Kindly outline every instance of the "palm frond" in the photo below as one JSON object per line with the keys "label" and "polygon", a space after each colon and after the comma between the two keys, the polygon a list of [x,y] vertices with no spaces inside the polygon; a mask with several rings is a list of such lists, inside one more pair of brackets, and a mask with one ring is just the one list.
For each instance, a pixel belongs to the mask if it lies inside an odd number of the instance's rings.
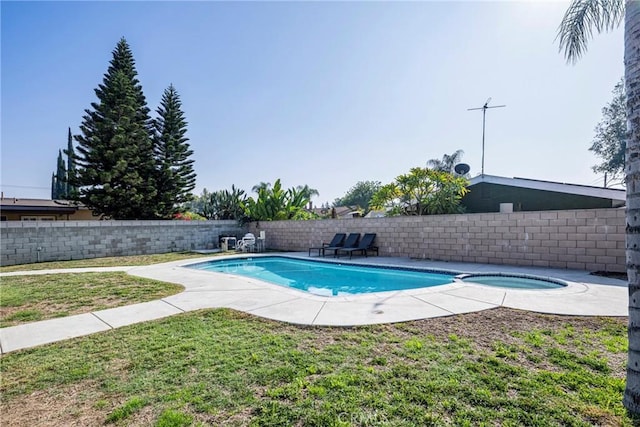
{"label": "palm frond", "polygon": [[566,12],[558,29],[556,40],[559,40],[559,50],[564,51],[564,55],[568,62],[575,63],[582,55],[586,50],[588,40],[592,37],[594,28],[598,33],[612,31],[622,22],[624,15],[624,0],[573,0]]}

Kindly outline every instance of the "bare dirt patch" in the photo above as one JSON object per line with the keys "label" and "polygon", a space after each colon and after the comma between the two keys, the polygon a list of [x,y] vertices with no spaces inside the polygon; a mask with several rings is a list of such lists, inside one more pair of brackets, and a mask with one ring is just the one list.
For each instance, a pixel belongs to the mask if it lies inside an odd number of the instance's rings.
{"label": "bare dirt patch", "polygon": [[1,425],[7,427],[39,426],[46,427],[103,425],[106,414],[105,410],[98,410],[93,406],[97,400],[103,398],[96,390],[96,385],[88,381],[84,381],[62,388],[36,391],[30,394],[7,402],[3,400],[0,406],[0,411],[3,415]]}
{"label": "bare dirt patch", "polygon": [[[426,335],[432,334],[439,339],[447,339],[451,334],[470,340],[476,349],[488,352],[493,350],[495,343],[499,342],[508,345],[521,345],[523,340],[517,337],[532,331],[541,330],[557,333],[568,327],[575,328],[577,336],[586,331],[594,332],[602,328],[603,317],[578,317],[542,314],[505,308],[498,308],[490,310],[441,318],[428,319],[412,322],[412,327],[421,330]],[[606,356],[608,360],[613,376],[623,377],[626,373],[620,368],[626,361],[626,354],[613,353],[607,352]],[[555,366],[528,359],[519,355],[517,360],[522,367],[555,370]],[[628,321],[628,317],[609,318],[614,324],[625,326]],[[546,349],[542,348],[537,351],[542,355]],[[587,348],[583,351],[586,355],[591,349]]]}

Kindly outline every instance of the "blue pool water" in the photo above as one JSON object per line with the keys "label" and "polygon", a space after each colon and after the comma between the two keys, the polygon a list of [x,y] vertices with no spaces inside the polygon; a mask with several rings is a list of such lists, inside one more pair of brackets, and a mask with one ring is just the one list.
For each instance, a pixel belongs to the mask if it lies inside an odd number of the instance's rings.
{"label": "blue pool water", "polygon": [[244,276],[325,296],[331,296],[401,290],[429,287],[452,283],[455,275],[445,273],[421,271],[405,269],[338,264],[316,261],[267,256],[269,257],[243,258],[212,261],[191,265],[187,267]]}
{"label": "blue pool water", "polygon": [[457,277],[464,282],[470,282],[484,285],[515,289],[527,289],[531,290],[556,289],[566,287],[566,283],[555,279],[551,279],[528,276],[505,274],[466,274]]}

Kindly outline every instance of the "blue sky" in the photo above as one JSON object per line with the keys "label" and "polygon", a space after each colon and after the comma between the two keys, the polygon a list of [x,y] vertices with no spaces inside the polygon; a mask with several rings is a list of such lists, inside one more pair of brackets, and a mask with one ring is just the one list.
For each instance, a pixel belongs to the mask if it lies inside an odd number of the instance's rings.
{"label": "blue sky", "polygon": [[613,88],[623,74],[623,29],[594,37],[584,58],[575,65],[567,65],[553,39],[568,2],[452,2],[1,2],[1,186],[5,196],[47,198],[59,148],[66,148],[67,127],[77,134],[85,110],[96,100],[94,90],[101,82],[117,41],[124,36],[130,44],[148,105],[154,114],[164,89],[172,82],[181,96],[197,173],[197,191],[229,189],[232,184],[249,192],[254,184],[281,179],[285,187],[307,184],[321,193],[314,203],[331,202],[361,180],[387,182],[428,160],[461,148],[474,176],[481,170],[482,112],[466,109],[481,106],[491,96],[491,105],[504,104],[508,107],[487,111],[485,173],[601,186],[603,180],[590,169],[599,160],[588,150],[603,106],[611,100]]}

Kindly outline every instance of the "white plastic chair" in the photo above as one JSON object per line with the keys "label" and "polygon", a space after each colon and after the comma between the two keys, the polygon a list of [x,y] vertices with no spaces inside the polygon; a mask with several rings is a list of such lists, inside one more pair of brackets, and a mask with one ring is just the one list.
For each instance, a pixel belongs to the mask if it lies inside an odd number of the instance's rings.
{"label": "white plastic chair", "polygon": [[250,252],[255,250],[256,240],[255,235],[248,233],[243,236],[243,238],[239,240],[236,245],[236,250],[244,252]]}

